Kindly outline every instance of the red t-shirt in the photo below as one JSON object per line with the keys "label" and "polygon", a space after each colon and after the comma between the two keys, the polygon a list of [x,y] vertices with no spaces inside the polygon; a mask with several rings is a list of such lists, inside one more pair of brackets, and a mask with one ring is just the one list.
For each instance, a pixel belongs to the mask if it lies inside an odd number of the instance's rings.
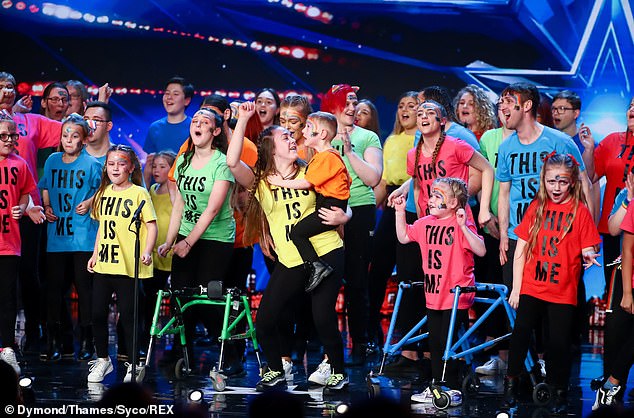
{"label": "red t-shirt", "polygon": [[[50,119],[38,114],[28,113],[24,114],[20,113],[15,113],[11,116],[16,124],[17,132],[20,136],[15,152],[26,161],[36,182],[38,177],[37,166],[37,154],[39,149],[56,147],[60,144],[61,136],[61,122]],[[35,204],[41,204],[38,188],[32,191],[31,196]]]}
{"label": "red t-shirt", "polygon": [[342,200],[346,200],[350,198],[350,191],[351,179],[341,155],[336,150],[332,149],[316,153],[312,158],[309,163],[306,170],[305,179],[312,184],[316,192],[326,197],[330,197]]}
{"label": "red t-shirt", "polygon": [[603,139],[596,148],[594,153],[595,171],[599,178],[605,176],[607,181],[604,194],[601,216],[598,228],[599,232],[605,234],[609,234],[607,223],[610,214],[617,194],[623,189],[627,175],[627,173],[634,170],[634,135],[631,131],[626,139],[626,132],[611,133]]}
{"label": "red t-shirt", "polygon": [[[556,204],[549,200],[544,211],[544,221],[537,237],[537,244],[532,251],[532,257],[526,259],[520,294],[526,294],[545,301],[555,303],[577,305],[577,289],[583,262],[581,249],[600,244],[601,240],[591,215],[586,206],[580,203],[573,220],[574,200],[570,199],[566,204]],[[528,242],[538,206],[537,200],[532,201],[520,223],[514,231],[520,239]],[[572,228],[564,237],[563,242],[559,242],[565,226],[572,221]]]}
{"label": "red t-shirt", "polygon": [[[627,213],[626,214],[620,226],[620,229],[626,232],[634,234],[634,205],[628,205]],[[632,278],[631,278],[633,286],[634,288],[634,274]]]}
{"label": "red t-shirt", "polygon": [[[468,184],[469,176],[469,167],[468,163],[472,157],[475,151],[473,147],[461,140],[450,136],[446,136],[444,141],[440,148],[436,162],[436,171],[437,177],[453,177],[462,179]],[[433,170],[431,157],[425,157],[421,151],[418,163],[418,169],[414,169],[416,154],[416,147],[410,150],[407,155],[407,171],[408,175],[412,176],[416,175],[420,185],[420,191],[418,199],[418,203],[422,216],[427,215],[427,203],[429,199],[431,190],[431,186],[436,177]]]}
{"label": "red t-shirt", "polygon": [[38,189],[26,161],[22,158],[13,154],[11,154],[0,162],[0,255],[21,256],[21,243],[19,221],[14,219],[11,211],[13,207],[18,205],[21,197]]}
{"label": "red t-shirt", "polygon": [[[419,218],[414,224],[407,227],[407,234],[410,239],[418,243],[422,254],[427,309],[442,310],[452,309],[455,296],[449,291],[456,286],[471,286],[475,285],[474,270],[474,256],[469,243],[459,227],[455,216],[443,219],[439,219],[432,215]],[[458,306],[459,309],[467,309],[473,305],[474,293],[461,294]],[[475,225],[467,220],[467,225],[470,230],[477,234]]]}

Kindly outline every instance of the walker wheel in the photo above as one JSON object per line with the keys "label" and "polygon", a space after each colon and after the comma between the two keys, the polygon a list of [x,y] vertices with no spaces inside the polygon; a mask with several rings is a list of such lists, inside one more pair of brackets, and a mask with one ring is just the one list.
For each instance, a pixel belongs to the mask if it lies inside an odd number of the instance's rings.
{"label": "walker wheel", "polygon": [[464,394],[471,395],[477,394],[479,391],[481,383],[479,379],[475,374],[469,373],[464,378],[462,384],[462,391]]}
{"label": "walker wheel", "polygon": [[540,383],[535,386],[533,393],[533,400],[537,405],[542,406],[547,405],[550,401],[552,396],[550,388],[548,384],[544,383]]}
{"label": "walker wheel", "polygon": [[185,369],[184,364],[184,358],[181,358],[176,361],[174,368],[175,377],[177,380],[181,380],[185,378],[188,374],[188,371]]}
{"label": "walker wheel", "polygon": [[380,384],[378,378],[374,377],[371,375],[366,378],[366,382],[368,390],[368,394],[370,398],[374,398],[379,396],[381,392]]}
{"label": "walker wheel", "polygon": [[214,374],[210,376],[212,383],[212,387],[213,387],[215,391],[220,392],[224,391],[226,388],[226,382],[225,378],[222,374],[218,373],[212,373]]}
{"label": "walker wheel", "polygon": [[432,389],[433,396],[432,400],[433,406],[439,410],[447,409],[450,405],[451,400],[448,394],[444,391],[436,389],[434,390]]}

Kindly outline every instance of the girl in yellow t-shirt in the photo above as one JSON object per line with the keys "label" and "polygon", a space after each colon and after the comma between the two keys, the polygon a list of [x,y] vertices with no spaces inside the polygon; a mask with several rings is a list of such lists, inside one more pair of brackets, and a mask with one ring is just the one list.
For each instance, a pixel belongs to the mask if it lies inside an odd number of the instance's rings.
{"label": "girl in yellow t-shirt", "polygon": [[[142,185],[142,172],[137,156],[129,146],[121,145],[113,145],[108,152],[101,182],[93,201],[92,216],[100,222],[92,257],[88,260],[87,270],[94,274],[92,301],[93,305],[93,328],[97,359],[90,362],[90,371],[87,382],[101,382],[107,374],[114,370],[108,352],[108,318],[110,301],[113,293],[117,294],[117,302],[126,342],[128,353],[133,353],[132,346],[134,327],[133,321],[135,258],[135,236],[133,223],[135,214],[142,220],[140,231],[140,240],[139,279],[152,278],[152,253],[157,237],[156,217],[148,191]],[[131,381],[131,364],[128,368],[124,381]],[[142,369],[137,367],[137,375]]]}

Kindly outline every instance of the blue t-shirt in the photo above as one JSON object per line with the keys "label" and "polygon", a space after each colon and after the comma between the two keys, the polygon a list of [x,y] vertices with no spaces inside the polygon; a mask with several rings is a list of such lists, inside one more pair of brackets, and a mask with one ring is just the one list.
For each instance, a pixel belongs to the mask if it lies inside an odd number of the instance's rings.
{"label": "blue t-shirt", "polygon": [[157,120],[150,125],[143,148],[148,154],[166,150],[177,152],[183,143],[188,138],[191,121],[191,119],[188,115],[182,122],[176,124],[168,123],[167,117]]}
{"label": "blue t-shirt", "polygon": [[[463,140],[473,147],[476,151],[480,151],[480,149],[476,136],[468,129],[456,122],[452,122],[450,127],[446,130],[446,135]],[[411,182],[406,204],[406,212],[416,213],[416,204],[414,200],[414,182]],[[417,146],[421,136],[421,132],[417,130],[415,134],[414,145],[415,148]],[[470,198],[469,204],[471,205],[473,198]]]}
{"label": "blue t-shirt", "polygon": [[541,170],[543,163],[542,159],[554,150],[560,154],[571,154],[580,165],[580,170],[584,171],[585,167],[578,148],[568,135],[557,130],[544,126],[542,134],[533,143],[525,145],[520,142],[516,132],[510,135],[508,139],[501,144],[498,153],[498,167],[496,173],[496,179],[501,182],[511,182],[509,201],[510,210],[508,235],[510,239],[518,240],[514,230],[521,220],[527,208],[536,195],[539,188]]}
{"label": "blue t-shirt", "polygon": [[49,199],[54,213],[58,218],[56,222],[48,223],[47,230],[47,252],[93,252],[98,226],[98,222],[90,217],[90,212],[80,216],[74,211],[80,203],[94,195],[98,188],[102,177],[102,164],[85,152],[81,152],[75,161],[69,164],[62,161],[63,153],[58,152],[51,155],[45,162],[43,175],[39,182],[39,188],[47,190],[49,194]]}

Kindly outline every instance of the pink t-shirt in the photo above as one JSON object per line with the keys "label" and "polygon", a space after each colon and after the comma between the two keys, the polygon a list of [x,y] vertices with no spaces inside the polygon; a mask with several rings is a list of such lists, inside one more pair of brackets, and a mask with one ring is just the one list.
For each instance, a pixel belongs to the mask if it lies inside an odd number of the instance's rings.
{"label": "pink t-shirt", "polygon": [[[35,180],[37,183],[37,153],[39,149],[45,148],[56,147],[60,144],[62,122],[55,121],[38,114],[28,113],[24,114],[20,113],[13,113],[13,119],[16,124],[17,132],[20,136],[18,144],[16,148],[16,153],[25,160],[32,173]],[[40,204],[41,201],[37,187],[31,194],[33,200],[35,204]]]}
{"label": "pink t-shirt", "polygon": [[469,177],[469,167],[468,163],[475,152],[474,148],[467,143],[459,139],[450,136],[446,136],[444,141],[440,148],[436,162],[436,176],[434,174],[432,163],[432,157],[425,157],[421,151],[418,163],[418,167],[415,171],[414,167],[416,160],[416,147],[411,149],[407,155],[407,171],[408,175],[412,176],[416,175],[420,185],[420,192],[418,198],[418,203],[422,216],[427,215],[427,205],[431,192],[431,186],[436,177],[452,177],[459,178],[468,183]]}
{"label": "pink t-shirt", "polygon": [[[471,286],[475,285],[474,270],[474,256],[469,243],[460,228],[455,216],[443,219],[439,219],[432,215],[419,218],[414,224],[407,227],[407,234],[410,239],[418,243],[422,254],[426,300],[427,309],[442,310],[452,309],[455,296],[449,291],[456,286]],[[461,295],[458,306],[459,309],[467,309],[472,306],[474,298],[473,292]],[[470,230],[477,234],[475,225],[467,220],[467,225]]]}
{"label": "pink t-shirt", "polygon": [[21,197],[37,189],[36,184],[30,170],[27,165],[26,161],[17,155],[11,154],[0,162],[0,255],[4,255],[21,256],[21,245],[19,221],[12,218],[12,207],[17,206]]}

